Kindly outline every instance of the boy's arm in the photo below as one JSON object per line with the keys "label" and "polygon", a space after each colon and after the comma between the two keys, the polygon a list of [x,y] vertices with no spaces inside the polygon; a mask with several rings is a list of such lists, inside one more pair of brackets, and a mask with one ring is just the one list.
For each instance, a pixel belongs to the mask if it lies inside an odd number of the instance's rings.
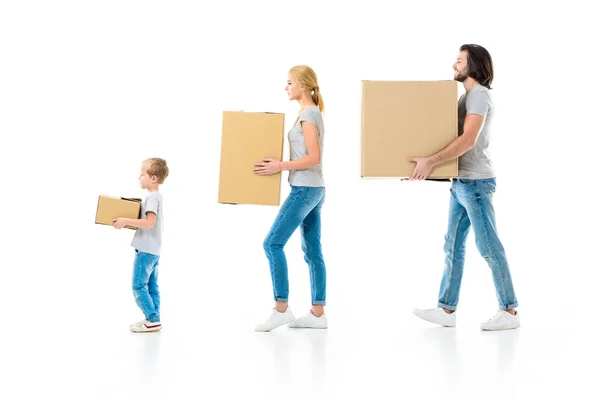
{"label": "boy's arm", "polygon": [[151,229],[155,225],[156,219],[156,213],[149,211],[146,214],[146,219],[116,218],[118,219],[113,220],[113,226],[117,229],[121,229],[127,226],[132,226],[138,228],[147,229]]}

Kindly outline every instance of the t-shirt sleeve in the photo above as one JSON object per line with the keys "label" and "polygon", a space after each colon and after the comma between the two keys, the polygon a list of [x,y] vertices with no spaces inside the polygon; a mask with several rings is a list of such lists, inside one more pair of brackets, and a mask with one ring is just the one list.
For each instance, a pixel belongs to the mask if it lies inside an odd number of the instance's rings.
{"label": "t-shirt sleeve", "polygon": [[476,114],[481,116],[486,117],[489,112],[491,108],[491,100],[488,93],[481,91],[473,91],[467,96],[466,103],[466,114]]}
{"label": "t-shirt sleeve", "polygon": [[158,198],[154,197],[148,197],[147,201],[146,202],[146,207],[145,209],[146,213],[151,212],[155,214],[156,215],[158,215],[158,210],[160,205],[160,201]]}
{"label": "t-shirt sleeve", "polygon": [[301,122],[305,121],[313,123],[317,128],[318,130],[318,118],[321,117],[317,114],[320,113],[314,108],[309,108],[311,109],[306,109],[301,112],[299,117],[299,121]]}

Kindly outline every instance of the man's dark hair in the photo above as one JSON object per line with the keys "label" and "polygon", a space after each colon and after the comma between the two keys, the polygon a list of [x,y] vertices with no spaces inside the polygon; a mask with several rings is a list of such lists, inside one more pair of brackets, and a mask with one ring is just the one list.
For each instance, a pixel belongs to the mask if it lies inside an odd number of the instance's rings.
{"label": "man's dark hair", "polygon": [[492,59],[490,54],[484,47],[474,44],[465,44],[460,47],[460,51],[466,51],[468,54],[468,60],[469,76],[477,81],[482,85],[490,89],[494,76]]}

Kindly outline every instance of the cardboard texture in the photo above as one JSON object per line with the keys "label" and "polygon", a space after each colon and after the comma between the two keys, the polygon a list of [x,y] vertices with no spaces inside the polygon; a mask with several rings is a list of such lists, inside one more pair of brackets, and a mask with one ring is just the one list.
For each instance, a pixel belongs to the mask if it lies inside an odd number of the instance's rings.
{"label": "cardboard texture", "polygon": [[[412,174],[415,164],[407,161],[408,157],[424,157],[429,156],[443,149],[458,136],[458,113],[457,109],[458,85],[456,81],[362,81],[362,117],[361,176],[365,178],[386,177],[408,177]],[[432,180],[448,179],[458,176],[458,160],[455,159],[435,167],[429,177]]]}
{"label": "cardboard texture", "polygon": [[245,204],[278,206],[280,202],[280,196],[282,173],[269,176],[258,176],[253,173],[254,164],[265,158],[271,158],[282,160],[284,139],[284,114],[274,113],[223,111],[223,117],[221,151],[219,185],[218,202],[226,204]]}
{"label": "cardboard texture", "polygon": [[[113,226],[113,220],[120,217],[126,218],[139,219],[141,216],[141,199],[135,198],[128,198],[100,195],[98,201],[95,222],[97,224],[108,225]],[[136,230],[137,228],[130,226],[126,226],[125,228]]]}

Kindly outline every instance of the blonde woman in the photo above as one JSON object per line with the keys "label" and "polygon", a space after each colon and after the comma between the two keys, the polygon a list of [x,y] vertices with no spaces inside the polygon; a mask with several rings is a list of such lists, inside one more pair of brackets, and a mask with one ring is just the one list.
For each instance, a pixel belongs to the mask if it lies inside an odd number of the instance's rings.
{"label": "blonde woman", "polygon": [[[260,175],[270,175],[280,173],[285,170],[290,171],[288,180],[291,187],[291,192],[281,208],[264,242],[264,249],[270,265],[275,304],[270,315],[265,322],[256,326],[255,331],[267,332],[286,324],[292,328],[327,328],[327,320],[324,311],[326,292],[326,270],[321,247],[321,210],[325,197],[325,187],[321,165],[323,148],[324,130],[322,115],[324,105],[315,73],[309,66],[299,65],[290,69],[285,89],[289,99],[297,101],[300,106],[299,116],[288,134],[290,153],[290,161],[283,161],[272,159],[265,159],[255,165],[254,173]],[[289,289],[287,263],[283,247],[298,227],[300,228],[304,258],[309,268],[311,286],[312,308],[308,314],[296,320],[288,304]]]}

